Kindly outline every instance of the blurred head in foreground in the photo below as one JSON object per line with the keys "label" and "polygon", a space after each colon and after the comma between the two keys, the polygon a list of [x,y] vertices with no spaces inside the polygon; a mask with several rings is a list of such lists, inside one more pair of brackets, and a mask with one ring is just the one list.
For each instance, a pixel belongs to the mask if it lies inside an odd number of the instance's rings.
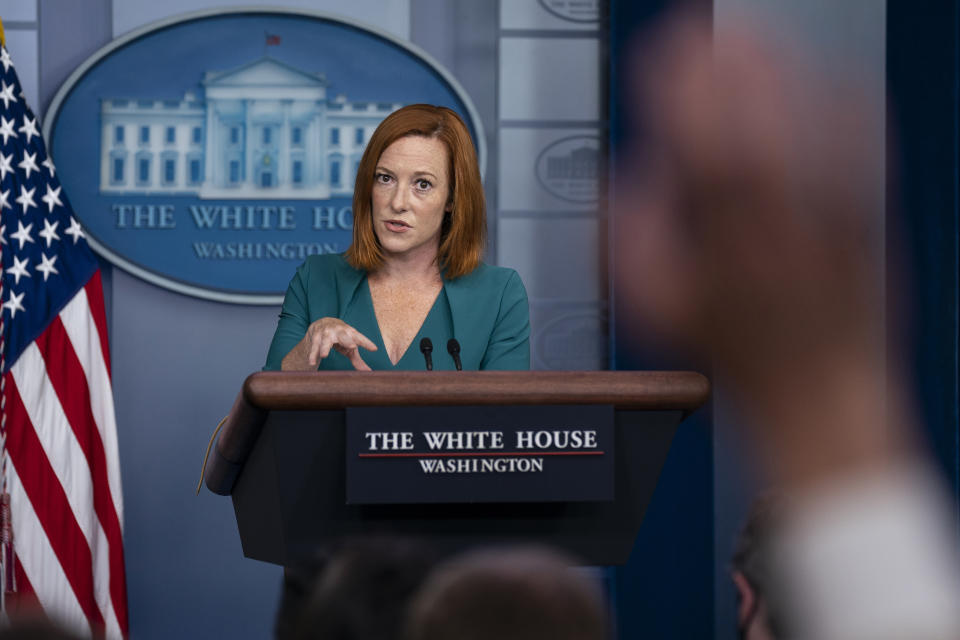
{"label": "blurred head in foreground", "polygon": [[407,540],[388,538],[372,538],[347,544],[337,552],[321,570],[296,619],[294,638],[301,640],[317,639],[328,640],[388,640],[401,638],[408,602],[427,575],[432,565],[432,556],[420,544]]}
{"label": "blurred head in foreground", "polygon": [[518,548],[506,550],[488,550],[469,553],[438,567],[432,574],[414,601],[410,612],[408,640],[601,640],[608,637],[604,603],[598,586],[582,573],[572,569],[573,560],[550,550],[535,548]]}

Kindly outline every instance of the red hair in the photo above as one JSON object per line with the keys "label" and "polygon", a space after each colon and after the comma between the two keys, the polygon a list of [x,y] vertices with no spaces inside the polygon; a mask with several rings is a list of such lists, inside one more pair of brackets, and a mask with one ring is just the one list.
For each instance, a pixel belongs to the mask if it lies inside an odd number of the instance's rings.
{"label": "red hair", "polygon": [[353,198],[353,240],[344,257],[354,268],[372,271],[383,265],[383,253],[373,228],[371,197],[377,165],[383,152],[395,141],[405,136],[421,136],[441,140],[447,149],[449,162],[450,190],[448,198],[450,209],[442,225],[438,258],[439,266],[449,280],[472,272],[480,263],[486,239],[485,201],[475,148],[466,126],[456,112],[445,107],[415,103],[399,109],[383,120],[369,140],[358,167]]}

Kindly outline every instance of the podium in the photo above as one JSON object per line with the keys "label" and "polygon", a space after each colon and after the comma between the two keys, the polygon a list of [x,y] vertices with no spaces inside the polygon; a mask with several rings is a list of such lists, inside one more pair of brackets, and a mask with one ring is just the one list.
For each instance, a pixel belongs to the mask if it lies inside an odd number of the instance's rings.
{"label": "podium", "polygon": [[[679,423],[709,397],[709,381],[694,372],[504,372],[258,372],[247,377],[217,440],[204,479],[212,492],[232,497],[244,556],[289,567],[311,557],[317,549],[351,536],[377,534],[420,538],[441,552],[455,552],[472,546],[538,543],[560,547],[591,565],[620,565],[627,560]],[[444,503],[378,504],[348,504],[346,498],[346,418],[350,408],[448,407],[450,411],[474,412],[483,407],[570,407],[575,406],[612,406],[612,496],[603,500],[565,500],[563,494],[538,502],[477,502],[468,494]]]}

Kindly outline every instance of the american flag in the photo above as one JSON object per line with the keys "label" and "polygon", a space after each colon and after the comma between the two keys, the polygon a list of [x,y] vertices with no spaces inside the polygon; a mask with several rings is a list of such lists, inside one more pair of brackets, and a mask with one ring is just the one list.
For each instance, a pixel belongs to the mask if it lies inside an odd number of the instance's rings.
{"label": "american flag", "polygon": [[0,510],[0,543],[4,543],[4,606],[10,616],[28,604],[38,605],[49,617],[83,634],[119,638],[129,635],[122,535],[123,508],[102,285],[98,265],[64,193],[38,129],[38,121],[27,106],[7,49],[0,49],[0,255],[3,271],[0,281],[0,346],[2,373],[0,388],[0,426],[6,447],[1,453],[4,493],[9,495],[9,518]]}

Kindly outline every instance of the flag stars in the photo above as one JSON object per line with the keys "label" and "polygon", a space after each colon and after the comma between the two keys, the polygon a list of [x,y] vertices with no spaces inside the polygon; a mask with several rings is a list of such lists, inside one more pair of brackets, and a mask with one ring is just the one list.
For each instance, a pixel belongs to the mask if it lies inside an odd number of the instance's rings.
{"label": "flag stars", "polygon": [[56,234],[56,229],[60,222],[56,221],[51,224],[49,220],[43,219],[44,229],[37,234],[46,241],[47,248],[49,248],[54,240],[60,240],[60,236]]}
{"label": "flag stars", "polygon": [[21,184],[21,191],[20,196],[17,197],[15,201],[22,206],[23,214],[26,214],[30,206],[31,207],[38,208],[33,198],[36,188],[26,189],[26,187]]}
{"label": "flag stars", "polygon": [[0,64],[2,64],[4,68],[4,72],[9,71],[9,68],[14,66],[8,52],[5,47],[4,47],[0,53]]}
{"label": "flag stars", "polygon": [[22,117],[23,125],[17,130],[22,133],[23,133],[26,139],[28,145],[33,137],[40,137],[36,125],[36,118],[28,118],[26,114]]}
{"label": "flag stars", "polygon": [[0,212],[4,209],[10,209],[12,208],[8,201],[10,190],[2,190],[0,193]]}
{"label": "flag stars", "polygon": [[[11,234],[11,238],[17,240],[19,243],[19,249],[22,250],[25,243],[29,242],[34,243],[35,242],[31,236],[31,231],[33,226],[33,222],[24,227],[22,221],[18,220],[17,222],[18,226],[17,232]],[[69,233],[68,229],[67,233]]]}
{"label": "flag stars", "polygon": [[85,237],[85,235],[76,219],[71,216],[70,219],[70,225],[64,232],[72,237],[73,237],[73,243],[76,244],[79,239]]}
{"label": "flag stars", "polygon": [[36,163],[37,153],[31,154],[25,151],[23,156],[24,158],[17,166],[24,170],[26,178],[29,179],[31,172],[39,172],[39,168]]}
{"label": "flag stars", "polygon": [[49,156],[40,164],[48,169],[51,178],[55,177],[56,172],[54,163],[52,161]]}
{"label": "flag stars", "polygon": [[4,180],[8,173],[14,173],[12,166],[12,154],[8,155],[0,153],[0,181]]}
{"label": "flag stars", "polygon": [[44,282],[46,282],[50,274],[59,274],[58,270],[54,266],[58,256],[54,255],[48,259],[44,253],[41,253],[41,263],[35,267],[36,271],[43,273],[44,278]]}
{"label": "flag stars", "polygon": [[3,144],[6,145],[10,136],[16,138],[18,137],[14,130],[15,118],[12,120],[8,120],[4,117],[0,115],[0,133],[3,137]]}
{"label": "flag stars", "polygon": [[26,311],[22,303],[22,301],[25,295],[25,292],[21,293],[18,295],[11,291],[10,290],[8,301],[2,304],[3,308],[9,309],[10,311],[11,318],[15,318],[17,311]]}
{"label": "flag stars", "polygon": [[30,258],[26,258],[21,261],[15,256],[13,256],[13,266],[6,272],[15,277],[15,284],[19,284],[20,277],[31,277],[26,268]]}
{"label": "flag stars", "polygon": [[2,89],[0,89],[0,98],[4,103],[4,108],[9,110],[11,100],[15,103],[17,99],[14,94],[15,85],[7,85],[4,80],[2,83]]}
{"label": "flag stars", "polygon": [[51,189],[49,182],[46,186],[47,191],[45,195],[41,198],[43,202],[47,204],[48,208],[48,213],[52,212],[55,206],[63,206],[63,204],[59,197],[62,187],[58,187],[55,189]]}

